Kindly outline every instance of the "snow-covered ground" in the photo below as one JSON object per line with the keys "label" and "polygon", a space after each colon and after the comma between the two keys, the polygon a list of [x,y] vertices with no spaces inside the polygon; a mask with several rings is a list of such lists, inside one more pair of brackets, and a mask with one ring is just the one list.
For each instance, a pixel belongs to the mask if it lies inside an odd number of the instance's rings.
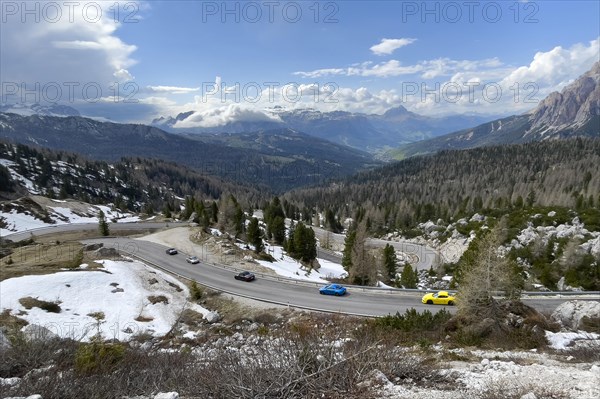
{"label": "snow-covered ground", "polygon": [[[101,269],[88,270],[84,264],[78,271],[68,271],[45,275],[27,276],[8,279],[0,282],[0,291],[1,295],[0,312],[10,308],[12,314],[24,319],[30,324],[40,325],[56,335],[85,341],[98,334],[107,339],[127,340],[139,333],[148,333],[154,336],[161,336],[169,332],[183,309],[190,309],[205,315],[210,311],[200,306],[188,302],[189,292],[186,286],[167,274],[150,268],[139,262],[116,261],[104,260],[98,262],[102,264]],[[61,309],[60,313],[51,313],[36,307],[27,310],[18,300],[26,297],[32,297],[42,301],[58,303]],[[168,302],[151,303],[149,296],[164,296]]]}
{"label": "snow-covered ground", "polygon": [[[85,223],[98,223],[98,215],[101,209],[104,212],[106,219],[109,223],[113,222],[122,223],[140,221],[140,217],[132,214],[113,210],[110,206],[96,205],[87,205],[85,212],[75,211],[68,206],[69,202],[57,200],[50,200],[62,206],[47,206],[49,216],[54,222],[53,224],[43,221],[30,212],[23,213],[13,209],[9,212],[0,211],[0,218],[4,223],[6,227],[0,228],[0,236],[5,236],[9,234],[37,229],[62,224]],[[77,202],[78,208],[82,204]]]}
{"label": "snow-covered ground", "polygon": [[271,255],[276,260],[273,262],[258,260],[258,264],[273,270],[279,275],[290,278],[324,283],[328,282],[327,278],[341,278],[347,274],[342,265],[322,259],[316,258],[321,266],[318,270],[314,270],[309,271],[304,268],[300,262],[287,255],[281,246],[269,245],[265,245],[265,252]]}

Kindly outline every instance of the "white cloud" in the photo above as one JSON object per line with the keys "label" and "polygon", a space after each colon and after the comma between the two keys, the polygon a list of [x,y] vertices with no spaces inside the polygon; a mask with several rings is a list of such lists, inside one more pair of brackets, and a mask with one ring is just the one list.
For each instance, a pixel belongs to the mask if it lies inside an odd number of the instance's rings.
{"label": "white cloud", "polygon": [[505,85],[533,83],[545,92],[560,90],[562,87],[590,69],[592,65],[600,59],[600,37],[590,41],[588,45],[580,43],[574,45],[569,48],[565,48],[558,46],[546,52],[537,52],[529,65],[519,67],[515,69],[503,79],[501,83]]}
{"label": "white cloud", "polygon": [[[109,8],[115,6],[109,2],[89,3],[96,7],[102,7],[99,19],[89,20],[96,14],[91,14],[93,10],[88,9],[87,20],[81,10],[82,5],[71,5],[79,8],[72,13],[60,2],[55,6],[62,8],[62,17],[50,22],[42,18],[36,22],[35,18],[28,18],[22,23],[20,15],[6,15],[2,23],[0,68],[3,82],[24,84],[30,93],[37,83],[42,87],[49,84],[62,87],[62,95],[52,101],[70,103],[81,99],[84,95],[82,88],[89,84],[98,85],[102,90],[100,97],[111,96],[116,89],[114,84],[134,79],[129,69],[137,63],[132,57],[137,47],[122,40],[116,35],[120,24],[112,18],[113,14]],[[15,95],[16,98],[6,98],[7,102],[24,100],[28,102],[49,100],[42,94],[35,98],[31,95],[25,98],[21,95]],[[70,91],[67,85],[75,89]]]}
{"label": "white cloud", "polygon": [[370,49],[374,54],[379,55],[387,55],[392,54],[396,50],[400,48],[411,44],[417,40],[412,38],[389,39],[385,38],[384,37],[379,44],[371,46]]}
{"label": "white cloud", "polygon": [[158,85],[160,86],[148,86],[147,89],[152,92],[162,93],[181,94],[186,94],[196,92],[197,92],[201,89],[199,87],[193,88],[184,87],[170,86],[164,86]]}
{"label": "white cloud", "polygon": [[242,121],[246,122],[255,121],[279,121],[278,117],[268,114],[261,110],[253,109],[247,106],[240,104],[231,104],[215,108],[210,108],[197,111],[184,120],[177,123],[174,127],[179,128],[204,127],[206,128],[222,126],[228,124]]}

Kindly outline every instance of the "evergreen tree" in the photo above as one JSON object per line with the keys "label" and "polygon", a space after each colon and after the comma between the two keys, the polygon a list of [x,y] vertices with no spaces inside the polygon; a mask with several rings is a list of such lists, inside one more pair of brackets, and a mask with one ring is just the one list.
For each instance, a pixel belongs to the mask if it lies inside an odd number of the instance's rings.
{"label": "evergreen tree", "polygon": [[99,227],[99,231],[102,236],[106,236],[110,235],[109,226],[106,220],[105,214],[101,209],[98,215]]}
{"label": "evergreen tree", "polygon": [[251,219],[246,232],[248,239],[249,243],[255,247],[255,253],[260,253],[264,248],[262,240],[262,234],[259,226],[258,219],[253,217]]}
{"label": "evergreen tree", "polygon": [[391,281],[395,280],[396,272],[396,265],[397,259],[394,247],[387,243],[383,250],[383,260],[384,268],[387,274],[388,279]]}
{"label": "evergreen tree", "polygon": [[294,251],[289,255],[306,263],[312,263],[316,258],[317,254],[315,233],[313,229],[305,226],[301,221],[295,228],[293,238],[289,238],[293,241],[292,247]]}
{"label": "evergreen tree", "polygon": [[283,218],[277,215],[271,222],[271,230],[272,236],[276,244],[281,245],[285,242],[285,222]]}
{"label": "evergreen tree", "polygon": [[269,239],[273,238],[277,244],[282,245],[285,239],[285,214],[279,198],[278,197],[274,197],[270,204],[264,209],[264,220],[267,225],[267,238]]}
{"label": "evergreen tree", "polygon": [[344,247],[342,261],[342,265],[347,272],[349,272],[352,265],[352,250],[356,237],[356,229],[354,224],[348,232],[347,231],[346,237],[344,243]]}
{"label": "evergreen tree", "polygon": [[418,277],[416,269],[414,271],[410,264],[406,264],[403,269],[400,279],[400,284],[405,288],[416,288],[418,281]]}

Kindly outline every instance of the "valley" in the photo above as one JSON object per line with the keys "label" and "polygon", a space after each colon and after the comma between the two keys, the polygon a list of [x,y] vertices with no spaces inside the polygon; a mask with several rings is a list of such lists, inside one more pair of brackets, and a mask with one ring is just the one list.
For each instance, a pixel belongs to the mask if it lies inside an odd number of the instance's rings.
{"label": "valley", "polygon": [[600,39],[598,2],[344,2],[99,2],[76,4],[7,1],[1,3],[0,77],[0,397],[8,399],[238,399],[446,399],[584,399],[600,397]]}

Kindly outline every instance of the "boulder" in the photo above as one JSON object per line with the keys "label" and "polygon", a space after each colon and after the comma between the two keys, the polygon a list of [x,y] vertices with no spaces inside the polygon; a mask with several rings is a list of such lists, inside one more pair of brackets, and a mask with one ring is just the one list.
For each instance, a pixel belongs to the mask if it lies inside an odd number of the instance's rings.
{"label": "boulder", "polygon": [[104,246],[104,244],[102,243],[93,243],[85,246],[84,247],[84,251],[96,251]]}
{"label": "boulder", "polygon": [[589,301],[573,300],[561,304],[555,309],[551,316],[552,318],[566,328],[574,330],[578,330],[583,326],[582,319],[586,318],[588,319],[600,319],[600,302],[596,301]]}
{"label": "boulder", "polygon": [[177,399],[179,398],[179,394],[176,392],[172,392],[162,393],[163,392],[156,394],[154,397],[154,399]]}
{"label": "boulder", "polygon": [[115,248],[109,248],[103,247],[96,250],[95,253],[98,257],[109,258],[115,258],[119,257],[119,253],[118,252]]}
{"label": "boulder", "polygon": [[218,322],[221,318],[220,314],[218,312],[214,311],[215,312],[210,312],[204,316],[204,317],[207,322],[212,324]]}
{"label": "boulder", "polygon": [[37,324],[30,324],[21,329],[27,341],[50,341],[59,337],[54,333],[45,327],[41,326]]}

